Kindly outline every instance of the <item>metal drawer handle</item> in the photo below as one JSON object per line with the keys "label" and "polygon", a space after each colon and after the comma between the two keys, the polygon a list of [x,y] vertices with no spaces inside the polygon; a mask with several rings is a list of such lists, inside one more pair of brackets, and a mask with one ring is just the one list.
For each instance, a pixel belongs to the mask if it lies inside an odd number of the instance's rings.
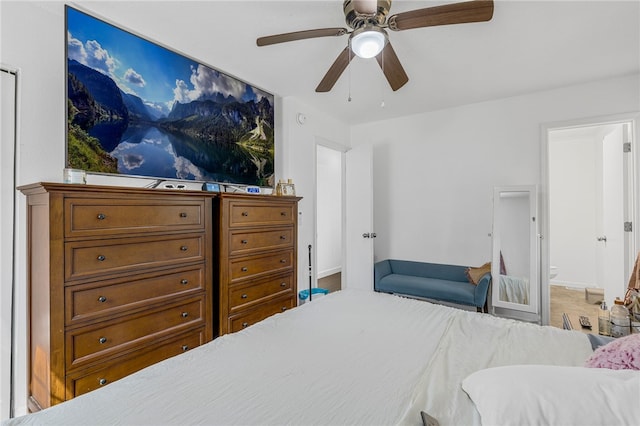
{"label": "metal drawer handle", "polygon": [[187,213],[185,212],[181,212],[179,216],[182,218],[186,218],[187,217]]}
{"label": "metal drawer handle", "polygon": [[243,322],[242,325],[243,329],[244,328],[248,327],[249,324],[247,322]]}
{"label": "metal drawer handle", "polygon": [[188,249],[188,247],[186,246],[181,246],[180,249],[182,251],[187,251]]}
{"label": "metal drawer handle", "polygon": [[183,285],[184,285],[188,284],[188,280],[187,279],[183,279],[179,282]]}
{"label": "metal drawer handle", "polygon": [[248,268],[246,267],[242,267],[241,270],[243,272],[247,272],[248,270]]}
{"label": "metal drawer handle", "polygon": [[104,303],[107,301],[107,298],[103,296],[100,296],[98,299],[99,302]]}
{"label": "metal drawer handle", "polygon": [[98,221],[99,220],[103,220],[106,219],[106,215],[102,213],[99,213],[97,216]]}
{"label": "metal drawer handle", "polygon": [[281,235],[280,238],[282,240],[286,240],[286,236],[285,235]]}
{"label": "metal drawer handle", "polygon": [[242,299],[246,299],[248,297],[247,294],[242,294],[241,297]]}
{"label": "metal drawer handle", "polygon": [[102,261],[101,262],[106,260],[106,257],[103,255],[99,255],[97,258],[98,261]]}
{"label": "metal drawer handle", "polygon": [[107,384],[107,379],[103,378],[100,378],[99,381],[99,383],[101,386]]}
{"label": "metal drawer handle", "polygon": [[99,339],[99,343],[101,344],[105,344],[107,342],[107,338],[105,337],[100,337]]}
{"label": "metal drawer handle", "polygon": [[280,262],[280,263],[285,264],[286,262],[286,260],[285,259],[281,259]]}
{"label": "metal drawer handle", "polygon": [[283,312],[287,310],[287,308],[288,307],[284,306],[281,308],[282,312]]}
{"label": "metal drawer handle", "polygon": [[246,217],[250,214],[248,212],[244,211],[240,214],[242,214],[242,216]]}
{"label": "metal drawer handle", "polygon": [[248,241],[246,240],[241,240],[241,244],[245,244],[244,245],[248,244]]}
{"label": "metal drawer handle", "polygon": [[186,351],[190,348],[189,347],[188,345],[182,345],[182,351]]}
{"label": "metal drawer handle", "polygon": [[188,316],[188,312],[182,312],[181,315],[183,318],[187,318]]}
{"label": "metal drawer handle", "polygon": [[280,285],[282,287],[286,287],[287,286],[286,282],[281,282]]}
{"label": "metal drawer handle", "polygon": [[286,212],[281,212],[281,216],[286,216]]}

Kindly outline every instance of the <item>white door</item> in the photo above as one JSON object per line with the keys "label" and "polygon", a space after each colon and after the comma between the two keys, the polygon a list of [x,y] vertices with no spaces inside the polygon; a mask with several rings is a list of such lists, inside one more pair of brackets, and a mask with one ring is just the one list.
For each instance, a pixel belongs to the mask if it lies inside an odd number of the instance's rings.
{"label": "white door", "polygon": [[624,297],[625,279],[625,238],[623,226],[624,220],[624,194],[625,184],[623,162],[623,124],[618,124],[602,138],[602,184],[597,198],[601,204],[601,213],[598,217],[597,228],[599,232],[596,237],[597,245],[597,266],[598,286],[604,288],[606,302],[611,305],[615,297]]}
{"label": "white door", "polygon": [[13,219],[15,191],[14,168],[15,116],[16,90],[16,75],[12,72],[5,71],[3,67],[0,71],[0,91],[1,95],[0,114],[0,139],[2,143],[0,147],[0,226],[2,238],[0,242],[0,373],[0,420],[9,418],[10,414],[11,389],[12,381],[11,376],[12,328],[13,272],[13,242],[14,228]]}
{"label": "white door", "polygon": [[346,152],[345,224],[345,267],[343,281],[343,288],[353,288],[373,290],[373,253],[375,233],[373,229],[373,180],[372,149],[370,145],[360,145]]}

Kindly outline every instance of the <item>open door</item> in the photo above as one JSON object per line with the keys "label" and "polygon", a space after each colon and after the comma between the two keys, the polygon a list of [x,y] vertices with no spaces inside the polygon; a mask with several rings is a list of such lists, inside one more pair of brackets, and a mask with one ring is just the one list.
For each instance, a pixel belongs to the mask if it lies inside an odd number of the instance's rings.
{"label": "open door", "polygon": [[373,254],[375,233],[373,229],[373,198],[372,147],[368,145],[362,145],[349,150],[346,154],[345,226],[345,268],[343,280],[343,288],[353,288],[364,289],[373,291]]}
{"label": "open door", "polygon": [[13,321],[14,317],[15,283],[13,274],[14,270],[14,229],[15,207],[15,168],[17,93],[17,71],[7,70],[3,66],[0,70],[0,138],[2,142],[0,149],[0,227],[2,237],[0,241],[0,307],[0,421],[13,416],[13,388],[14,380],[13,376],[14,364],[13,354],[15,325]]}
{"label": "open door", "polygon": [[627,123],[611,126],[597,146],[601,152],[601,165],[596,175],[600,183],[597,187],[596,194],[597,206],[596,225],[597,233],[595,237],[596,243],[596,282],[599,288],[604,288],[604,299],[610,307],[617,296],[623,298],[631,267],[625,260],[629,258],[629,254],[625,252],[628,245],[625,240],[626,234],[624,228],[626,204],[626,186],[629,179],[625,179],[626,174],[624,144]]}

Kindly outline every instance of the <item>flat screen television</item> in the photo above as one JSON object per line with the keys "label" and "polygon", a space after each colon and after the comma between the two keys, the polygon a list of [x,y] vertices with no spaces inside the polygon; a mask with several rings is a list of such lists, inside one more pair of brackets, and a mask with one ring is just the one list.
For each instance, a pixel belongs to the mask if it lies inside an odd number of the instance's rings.
{"label": "flat screen television", "polygon": [[160,180],[191,180],[274,187],[274,96],[269,93],[184,55],[72,7],[65,5],[67,84],[67,120],[66,159],[67,167],[85,170],[89,173],[114,174],[154,178]]}

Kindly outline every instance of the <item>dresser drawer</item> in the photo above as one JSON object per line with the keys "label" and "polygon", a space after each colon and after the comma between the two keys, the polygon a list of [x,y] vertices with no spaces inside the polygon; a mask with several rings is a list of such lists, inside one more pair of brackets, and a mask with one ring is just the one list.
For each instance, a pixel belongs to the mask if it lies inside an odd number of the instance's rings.
{"label": "dresser drawer", "polygon": [[293,227],[289,227],[270,230],[240,230],[230,231],[229,242],[231,255],[244,254],[259,250],[280,249],[293,246]]}
{"label": "dresser drawer", "polygon": [[293,292],[292,285],[293,279],[292,274],[291,274],[259,281],[254,283],[237,285],[229,287],[229,313],[234,313],[261,303],[268,299],[286,295],[293,298]]}
{"label": "dresser drawer", "polygon": [[132,234],[131,233],[163,232],[175,230],[203,230],[205,226],[205,204],[204,199],[161,199],[157,198],[149,199],[118,199],[66,198],[65,203],[65,237],[73,237]]}
{"label": "dresser drawer", "polygon": [[193,326],[204,325],[205,317],[205,298],[201,297],[196,299],[190,299],[181,304],[164,309],[148,311],[102,324],[71,330],[66,333],[67,357],[67,369],[106,358],[120,352],[151,343],[157,339]]}
{"label": "dresser drawer", "polygon": [[229,260],[230,282],[258,276],[269,273],[277,273],[291,270],[293,266],[293,249],[262,255],[248,256]]}
{"label": "dresser drawer", "polygon": [[252,226],[293,224],[295,220],[294,214],[295,208],[295,204],[280,204],[274,203],[264,204],[256,202],[244,201],[230,201],[229,227],[233,227],[250,225]]}
{"label": "dresser drawer", "polygon": [[205,335],[203,328],[180,336],[161,343],[135,352],[133,357],[129,355],[117,358],[106,367],[88,372],[84,371],[80,373],[67,376],[67,388],[71,395],[67,395],[67,399],[72,398],[99,388],[153,364],[177,355],[199,346],[205,342]]}
{"label": "dresser drawer", "polygon": [[159,237],[127,238],[104,240],[96,240],[65,243],[65,254],[67,261],[65,265],[65,280],[85,278],[94,275],[101,275],[133,271],[137,272],[141,269],[165,266],[181,265],[187,262],[204,262],[205,244],[204,234],[178,234]]}
{"label": "dresser drawer", "polygon": [[294,307],[295,307],[295,298],[290,297],[263,304],[263,305],[258,308],[244,314],[240,314],[229,318],[229,332],[235,332],[241,330],[262,320],[275,314],[283,312]]}
{"label": "dresser drawer", "polygon": [[175,272],[169,273],[165,271],[148,274],[138,275],[133,279],[129,278],[105,281],[95,283],[69,286],[65,287],[66,323],[71,326],[77,322],[109,317],[134,309],[143,309],[150,305],[172,300],[176,297],[180,297],[204,292],[205,274],[204,266],[200,266],[179,269]]}

